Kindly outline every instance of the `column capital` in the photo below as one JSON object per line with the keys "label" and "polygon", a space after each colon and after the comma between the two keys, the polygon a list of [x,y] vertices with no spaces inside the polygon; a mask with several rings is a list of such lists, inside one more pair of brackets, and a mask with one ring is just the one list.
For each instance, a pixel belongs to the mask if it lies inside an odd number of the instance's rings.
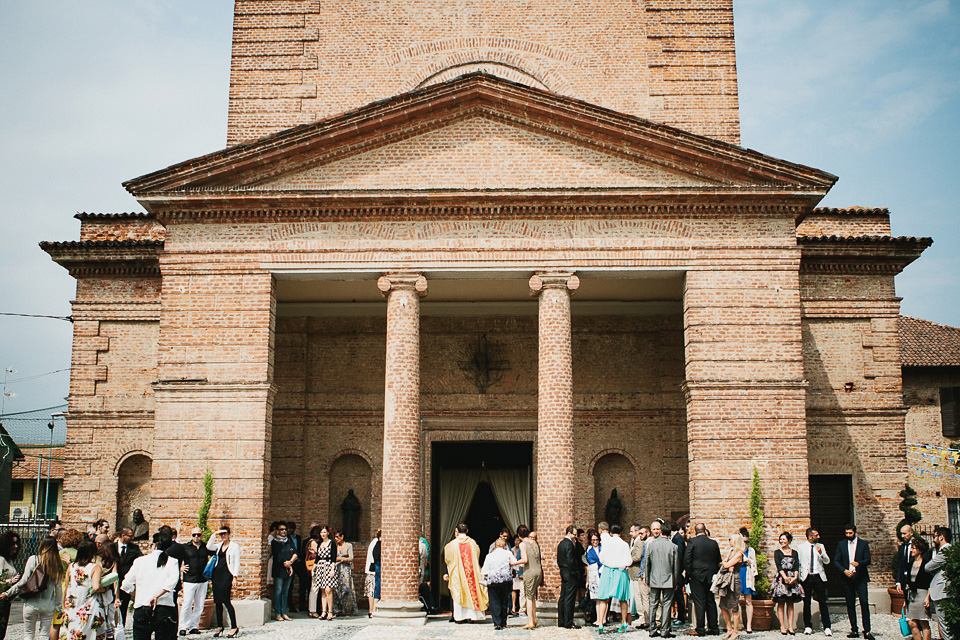
{"label": "column capital", "polygon": [[580,282],[578,276],[573,272],[559,271],[561,272],[545,272],[536,272],[530,279],[529,284],[531,292],[530,295],[534,297],[538,296],[544,289],[563,289],[569,291],[571,294],[578,289]]}
{"label": "column capital", "polygon": [[415,291],[421,298],[426,295],[428,283],[425,277],[419,272],[386,272],[377,280],[377,287],[385,298],[392,290],[410,290]]}

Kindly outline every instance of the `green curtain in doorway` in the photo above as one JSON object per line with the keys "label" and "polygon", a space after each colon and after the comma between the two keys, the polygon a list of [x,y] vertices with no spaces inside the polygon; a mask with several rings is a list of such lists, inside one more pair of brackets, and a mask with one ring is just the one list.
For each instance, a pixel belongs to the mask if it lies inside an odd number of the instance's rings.
{"label": "green curtain in doorway", "polygon": [[515,533],[518,525],[525,524],[530,525],[530,473],[529,469],[497,469],[491,470],[469,469],[445,470],[441,471],[440,494],[440,529],[441,545],[452,539],[454,529],[468,513],[478,486],[481,481],[485,481],[490,485],[499,509],[508,528]]}
{"label": "green curtain in doorway", "polygon": [[498,469],[496,470],[485,470],[481,479],[486,480],[491,487],[498,506],[508,528],[515,534],[518,526],[523,523],[530,527],[530,477],[529,469]]}
{"label": "green curtain in doorway", "polygon": [[481,469],[455,469],[442,471],[440,479],[440,548],[454,538],[454,529],[467,515],[481,478]]}

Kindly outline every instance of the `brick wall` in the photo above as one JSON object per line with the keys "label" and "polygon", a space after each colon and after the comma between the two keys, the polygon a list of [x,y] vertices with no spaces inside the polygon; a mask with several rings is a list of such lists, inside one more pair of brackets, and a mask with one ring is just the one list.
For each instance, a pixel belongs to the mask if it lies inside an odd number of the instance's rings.
{"label": "brick wall", "polygon": [[[905,422],[906,442],[948,447],[957,443],[957,439],[948,439],[943,437],[940,408],[939,391],[940,386],[960,386],[960,372],[955,368],[919,368],[905,367],[903,371],[903,398],[908,410]],[[922,525],[927,527],[937,524],[948,524],[947,509],[947,499],[960,499],[960,478],[937,478],[928,473],[921,476],[918,471],[912,469],[908,471],[910,484],[918,493],[918,508],[923,516]]]}
{"label": "brick wall", "polygon": [[260,2],[241,0],[236,3],[228,123],[228,145],[249,140],[297,125],[317,121],[460,73],[482,70],[619,111],[735,143],[740,141],[732,0],[713,0],[692,4],[683,0],[612,1],[571,4],[544,2],[511,5],[484,0],[455,7],[439,2],[358,2],[325,3],[299,0]]}
{"label": "brick wall", "polygon": [[897,494],[906,479],[904,416],[897,322],[899,302],[895,295],[892,273],[866,274],[855,268],[845,268],[831,272],[803,273],[801,280],[803,319],[804,372],[808,383],[806,405],[810,473],[851,475],[858,534],[869,541],[876,556],[877,582],[888,579],[889,558],[895,547],[895,527],[900,518]]}

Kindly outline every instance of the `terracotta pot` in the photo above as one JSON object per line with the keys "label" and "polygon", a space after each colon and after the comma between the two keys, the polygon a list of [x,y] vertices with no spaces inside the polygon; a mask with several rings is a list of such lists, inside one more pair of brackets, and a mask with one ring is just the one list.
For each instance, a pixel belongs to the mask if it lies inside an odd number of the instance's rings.
{"label": "terracotta pot", "polygon": [[757,631],[767,631],[772,628],[774,617],[774,604],[772,600],[759,600],[754,597],[753,602],[752,630]]}
{"label": "terracotta pot", "polygon": [[213,628],[214,622],[214,602],[212,598],[208,597],[204,602],[204,604],[200,619],[199,626],[200,629],[209,629]]}
{"label": "terracotta pot", "polygon": [[902,593],[898,593],[895,587],[891,587],[887,589],[887,591],[890,597],[891,609],[891,613],[899,616],[905,603],[905,595]]}

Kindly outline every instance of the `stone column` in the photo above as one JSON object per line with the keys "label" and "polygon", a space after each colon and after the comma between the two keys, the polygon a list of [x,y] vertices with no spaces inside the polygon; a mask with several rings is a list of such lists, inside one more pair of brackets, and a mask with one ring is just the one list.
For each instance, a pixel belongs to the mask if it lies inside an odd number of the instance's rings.
{"label": "stone column", "polygon": [[541,272],[530,278],[531,295],[539,296],[538,393],[538,423],[535,526],[541,551],[545,587],[541,588],[538,599],[544,603],[544,617],[554,617],[560,581],[555,552],[566,527],[574,522],[575,495],[574,480],[573,395],[570,298],[579,285],[579,278],[571,272]]}
{"label": "stone column", "polygon": [[419,407],[419,299],[426,294],[427,282],[421,274],[414,272],[385,273],[376,284],[387,300],[384,425],[381,528],[382,532],[381,599],[375,615],[376,621],[392,624],[425,624],[426,619],[418,599],[418,542],[422,527],[422,450]]}

